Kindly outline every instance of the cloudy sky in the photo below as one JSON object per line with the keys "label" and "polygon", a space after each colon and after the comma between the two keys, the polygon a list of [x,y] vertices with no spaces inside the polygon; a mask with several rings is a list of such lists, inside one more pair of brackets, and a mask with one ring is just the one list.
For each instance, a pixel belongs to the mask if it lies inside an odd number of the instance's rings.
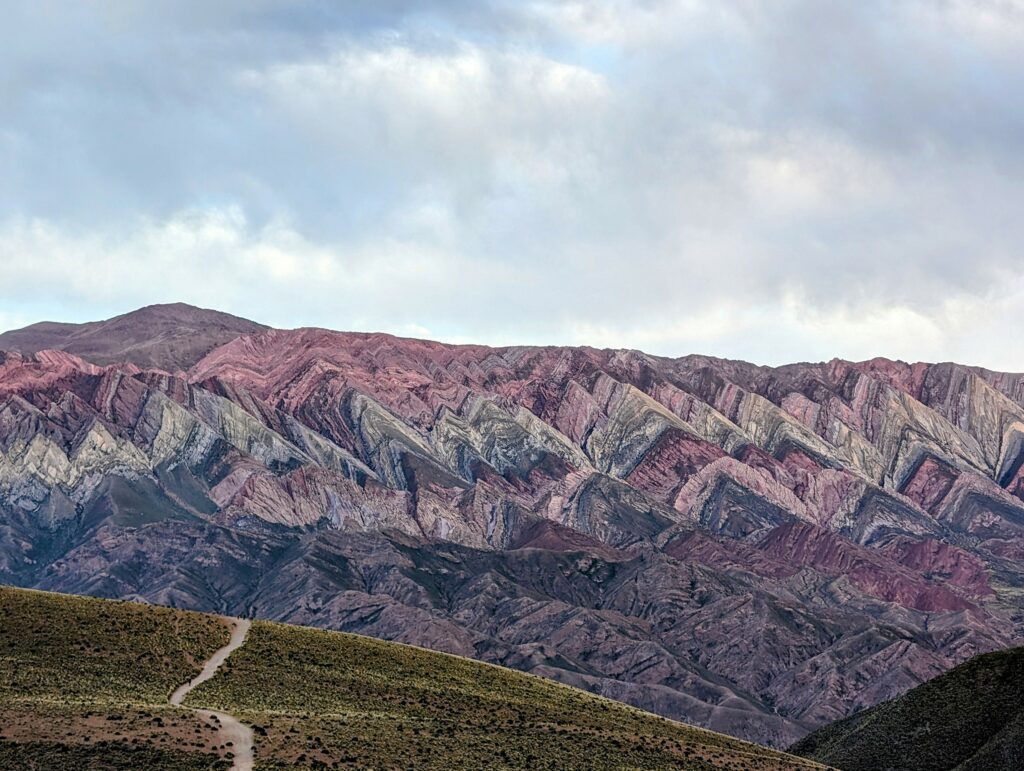
{"label": "cloudy sky", "polygon": [[1024,0],[585,0],[350,0],[341,3],[257,0],[6,1],[0,32],[0,330],[43,319],[97,319],[153,302],[185,301],[288,327],[314,325],[464,341],[630,347],[671,355],[699,352],[769,363],[883,355],[911,360],[947,359],[1024,371]]}

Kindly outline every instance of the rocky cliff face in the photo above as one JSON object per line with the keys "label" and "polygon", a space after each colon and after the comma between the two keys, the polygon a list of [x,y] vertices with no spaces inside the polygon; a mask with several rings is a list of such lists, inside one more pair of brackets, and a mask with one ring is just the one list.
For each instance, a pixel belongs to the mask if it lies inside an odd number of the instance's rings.
{"label": "rocky cliff face", "polygon": [[1020,592],[1024,578],[1024,377],[952,365],[912,365],[876,360],[768,368],[701,357],[663,359],[636,352],[567,348],[485,348],[307,329],[257,331],[219,346],[181,372],[175,358],[149,370],[130,363],[99,366],[64,352],[0,353],[0,580],[29,586],[123,597],[355,631],[502,663],[580,686],[678,719],[776,746],[786,746],[812,728],[894,696],[977,653],[1011,645],[1024,637]]}

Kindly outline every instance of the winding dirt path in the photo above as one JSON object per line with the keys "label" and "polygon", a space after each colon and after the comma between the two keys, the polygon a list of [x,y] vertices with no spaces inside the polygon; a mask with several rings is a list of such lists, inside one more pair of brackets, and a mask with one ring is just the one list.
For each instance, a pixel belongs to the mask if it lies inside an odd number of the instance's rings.
{"label": "winding dirt path", "polygon": [[[254,771],[254,742],[253,731],[230,714],[212,710],[188,708],[209,722],[215,719],[219,724],[219,738],[221,743],[231,742],[234,756],[232,771]],[[201,672],[192,680],[178,687],[170,697],[170,703],[175,706],[181,706],[184,699],[194,688],[213,677],[219,668],[233,651],[241,647],[245,642],[251,623],[248,619],[235,619],[229,643],[215,652],[205,664]]]}

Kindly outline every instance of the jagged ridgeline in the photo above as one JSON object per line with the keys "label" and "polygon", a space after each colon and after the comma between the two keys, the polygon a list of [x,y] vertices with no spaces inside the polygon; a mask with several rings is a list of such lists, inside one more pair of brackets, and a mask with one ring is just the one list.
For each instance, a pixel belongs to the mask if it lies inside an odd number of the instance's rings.
{"label": "jagged ridgeline", "polygon": [[668,359],[637,352],[556,347],[488,348],[312,329],[281,331],[186,306],[162,306],[80,328],[33,328],[0,336],[0,452],[0,580],[23,586],[123,598],[356,632],[473,657],[556,679],[663,715],[777,747],[786,747],[810,730],[897,695],[979,653],[1024,643],[1019,594],[1024,582],[1024,377],[961,366],[842,361],[771,368],[698,356]]}
{"label": "jagged ridgeline", "polygon": [[[822,766],[730,738],[679,724],[592,695],[509,670],[402,645],[357,636],[256,621],[245,640],[213,678],[189,694],[185,707],[210,708],[237,716],[255,729],[256,769],[359,768],[477,769],[482,768],[561,769],[796,769]],[[232,747],[220,737],[217,722],[167,703],[173,689],[198,674],[203,662],[228,641],[228,618],[142,605],[0,587],[0,767],[14,769],[225,769],[231,765]]]}

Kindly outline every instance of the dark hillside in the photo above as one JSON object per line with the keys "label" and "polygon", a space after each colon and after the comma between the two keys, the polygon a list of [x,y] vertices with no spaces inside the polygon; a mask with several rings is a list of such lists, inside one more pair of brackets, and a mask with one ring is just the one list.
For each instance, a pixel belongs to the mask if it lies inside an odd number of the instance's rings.
{"label": "dark hillside", "polygon": [[817,730],[793,746],[790,752],[839,767],[845,771],[953,771],[1013,771],[1024,768],[1024,647],[981,655],[915,688],[904,695]]}

